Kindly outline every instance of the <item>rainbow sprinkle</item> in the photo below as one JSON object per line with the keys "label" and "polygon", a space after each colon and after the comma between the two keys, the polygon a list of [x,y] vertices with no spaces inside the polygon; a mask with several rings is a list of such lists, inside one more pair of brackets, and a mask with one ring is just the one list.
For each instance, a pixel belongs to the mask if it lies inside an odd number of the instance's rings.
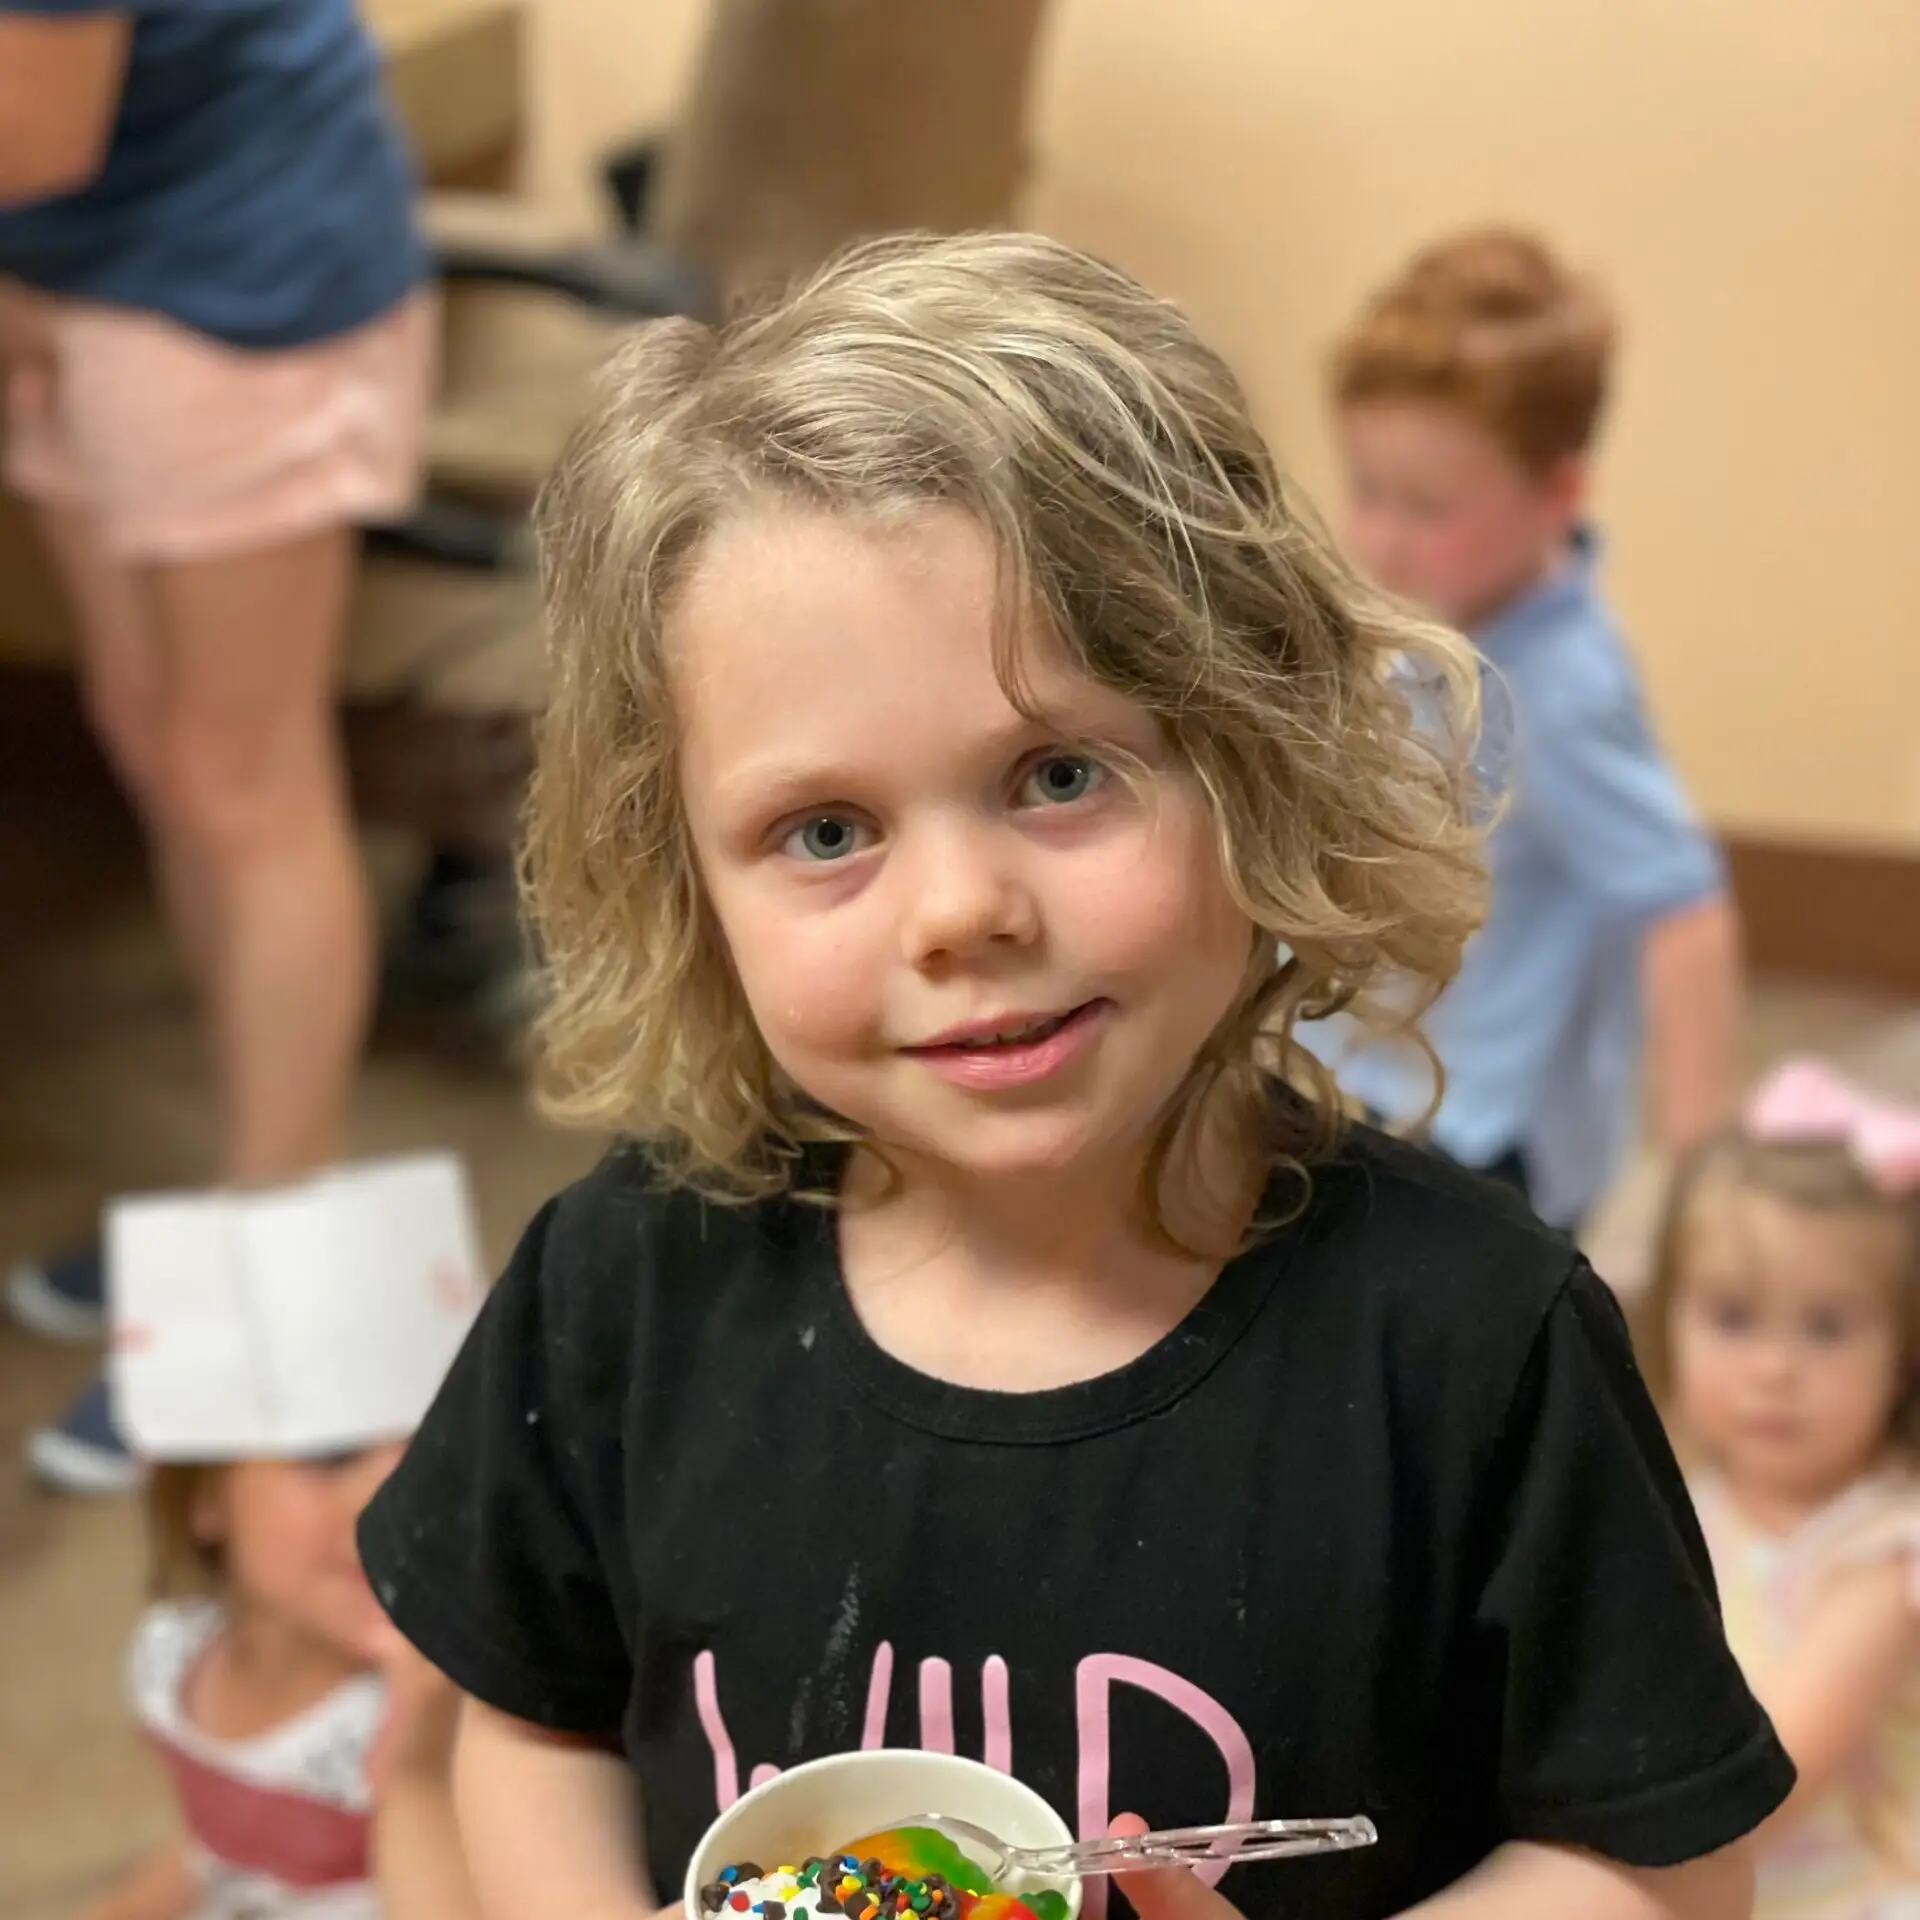
{"label": "rainbow sprinkle", "polygon": [[1054,1889],[1018,1896],[996,1891],[986,1870],[935,1828],[910,1827],[867,1836],[825,1855],[768,1871],[749,1861],[724,1868],[701,1892],[701,1908],[705,1916],[750,1916],[757,1920],[787,1920],[794,1907],[843,1920],[1067,1920],[1066,1897]]}

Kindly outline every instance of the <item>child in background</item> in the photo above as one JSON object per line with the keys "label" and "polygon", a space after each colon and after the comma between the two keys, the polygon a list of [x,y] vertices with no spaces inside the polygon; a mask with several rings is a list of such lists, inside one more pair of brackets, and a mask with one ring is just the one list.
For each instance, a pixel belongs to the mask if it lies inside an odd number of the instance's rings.
{"label": "child in background", "polygon": [[[1734,1098],[1739,1000],[1738,928],[1720,860],[1649,729],[1626,644],[1601,590],[1599,539],[1586,518],[1590,455],[1613,360],[1613,323],[1596,293],[1525,235],[1490,230],[1443,241],[1422,253],[1376,297],[1336,352],[1333,379],[1355,557],[1379,583],[1472,637],[1492,669],[1490,736],[1506,752],[1506,806],[1491,835],[1492,909],[1426,1029],[1446,1076],[1431,1140],[1453,1159],[1521,1187],[1549,1223],[1575,1229],[1604,1193],[1634,1124],[1637,1070],[1645,1051],[1657,1143],[1677,1154],[1725,1119]],[[1347,1090],[1398,1125],[1419,1122],[1432,1102],[1431,1064],[1408,1048],[1367,1047],[1341,1062]]]}
{"label": "child in background", "polygon": [[1128,1811],[1159,1826],[1321,1813],[1371,1815],[1380,1844],[1329,1858],[1134,1881],[1149,1915],[1743,1920],[1751,1882],[1738,1841],[1785,1796],[1791,1772],[1723,1645],[1701,1542],[1610,1296],[1561,1237],[1436,1157],[1341,1125],[1336,1089],[1292,1042],[1293,1024],[1400,977],[1445,980],[1482,900],[1464,729],[1479,679],[1466,645],[1362,589],[1294,513],[1233,376],[1172,306],[1069,248],[1020,235],[898,240],[853,251],[784,303],[714,332],[688,321],[644,329],[609,370],[541,513],[556,668],[530,828],[531,897],[551,977],[545,1062],[558,1111],[639,1140],[539,1214],[360,1540],[398,1627],[468,1693],[457,1764],[463,1832],[485,1910],[513,1920],[635,1920],[671,1896],[706,1825],[765,1770],[860,1746],[968,1747],[1024,1779],[1091,1836]]}
{"label": "child in background", "polygon": [[1920,1354],[1920,1113],[1864,1098],[1816,1063],[1783,1068],[1759,1089],[1742,1126],[1699,1150],[1676,1180],[1645,1315],[1643,1359],[1681,1449],[1716,1570],[1733,1648],[1800,1771],[1796,1791],[1763,1831],[1758,1914],[1765,1920],[1911,1920],[1920,1913]]}
{"label": "child in background", "polygon": [[133,1708],[174,1783],[182,1827],[86,1912],[92,1920],[471,1920],[472,1906],[450,1814],[451,1690],[388,1627],[353,1551],[359,1510],[391,1469],[478,1305],[475,1245],[457,1165],[437,1159],[356,1169],[298,1190],[124,1202],[109,1214],[117,1385],[133,1440],[152,1464],[147,1492],[156,1597],[139,1621],[129,1661]]}

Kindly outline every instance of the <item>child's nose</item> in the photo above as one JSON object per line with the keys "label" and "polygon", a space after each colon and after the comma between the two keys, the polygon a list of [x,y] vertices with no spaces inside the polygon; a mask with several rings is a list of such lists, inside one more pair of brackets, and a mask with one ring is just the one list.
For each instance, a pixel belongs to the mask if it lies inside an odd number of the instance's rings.
{"label": "child's nose", "polygon": [[1345,531],[1346,545],[1363,572],[1373,579],[1385,584],[1389,575],[1398,572],[1398,545],[1390,516],[1375,507],[1360,507],[1350,513]]}
{"label": "child's nose", "polygon": [[1788,1379],[1797,1369],[1802,1357],[1801,1345],[1796,1336],[1789,1332],[1782,1331],[1766,1334],[1753,1343],[1752,1362],[1756,1374],[1771,1383]]}
{"label": "child's nose", "polygon": [[912,861],[900,863],[906,898],[902,924],[904,957],[915,967],[992,943],[1029,944],[1037,935],[1040,915],[1031,888],[1003,835],[989,827],[950,828],[927,838]]}

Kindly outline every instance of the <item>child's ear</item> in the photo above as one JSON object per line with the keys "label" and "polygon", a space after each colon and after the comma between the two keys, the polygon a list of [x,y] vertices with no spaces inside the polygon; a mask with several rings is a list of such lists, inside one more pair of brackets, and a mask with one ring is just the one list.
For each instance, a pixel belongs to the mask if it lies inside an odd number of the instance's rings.
{"label": "child's ear", "polygon": [[1570,532],[1586,516],[1590,487],[1590,465],[1586,455],[1563,456],[1548,470],[1544,482],[1544,488],[1553,517]]}

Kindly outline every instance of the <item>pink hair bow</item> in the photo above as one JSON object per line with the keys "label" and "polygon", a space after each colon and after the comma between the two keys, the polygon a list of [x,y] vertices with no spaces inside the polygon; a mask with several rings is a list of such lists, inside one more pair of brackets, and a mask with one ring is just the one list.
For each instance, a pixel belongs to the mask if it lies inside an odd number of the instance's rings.
{"label": "pink hair bow", "polygon": [[1776,1143],[1806,1142],[1843,1144],[1878,1188],[1889,1194],[1907,1194],[1920,1188],[1920,1111],[1864,1093],[1819,1061],[1801,1059],[1782,1064],[1761,1083],[1745,1110],[1745,1126],[1753,1138]]}

